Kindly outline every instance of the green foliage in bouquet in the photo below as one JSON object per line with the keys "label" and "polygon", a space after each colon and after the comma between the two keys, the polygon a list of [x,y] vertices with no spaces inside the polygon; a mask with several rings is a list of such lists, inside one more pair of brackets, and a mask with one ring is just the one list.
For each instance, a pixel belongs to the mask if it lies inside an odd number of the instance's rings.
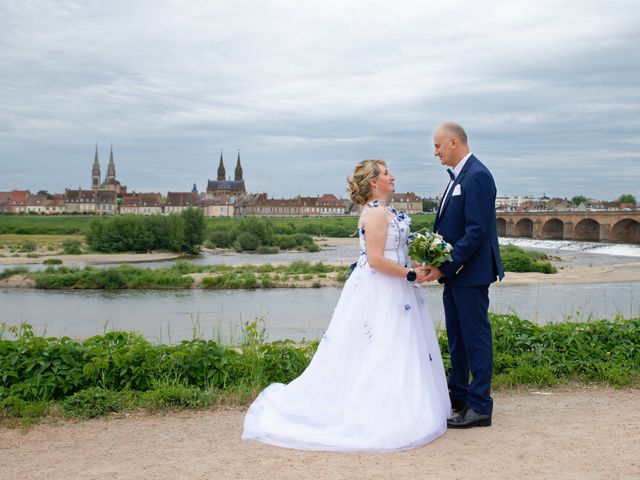
{"label": "green foliage in bouquet", "polygon": [[420,231],[413,233],[410,238],[408,250],[409,257],[413,260],[424,264],[428,264],[437,267],[448,261],[452,261],[451,253],[453,246],[446,242],[441,235],[429,232],[425,229]]}

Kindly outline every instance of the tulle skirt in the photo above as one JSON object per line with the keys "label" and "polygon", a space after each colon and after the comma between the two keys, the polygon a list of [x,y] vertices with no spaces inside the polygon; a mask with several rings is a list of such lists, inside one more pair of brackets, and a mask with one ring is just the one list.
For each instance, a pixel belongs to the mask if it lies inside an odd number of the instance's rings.
{"label": "tulle skirt", "polygon": [[282,447],[309,450],[382,452],[415,448],[436,439],[446,431],[446,420],[451,410],[446,379],[438,343],[423,292],[402,278],[388,276],[374,271],[366,265],[357,267],[346,282],[330,323],[309,366],[300,376],[288,384],[272,384],[258,396],[246,414],[242,440],[253,440]]}

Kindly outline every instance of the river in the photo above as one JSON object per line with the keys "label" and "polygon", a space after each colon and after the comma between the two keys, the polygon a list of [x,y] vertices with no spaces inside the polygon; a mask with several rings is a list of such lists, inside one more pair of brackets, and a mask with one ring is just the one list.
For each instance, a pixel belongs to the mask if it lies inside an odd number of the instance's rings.
{"label": "river", "polygon": [[[240,341],[243,323],[259,319],[264,322],[269,340],[288,338],[295,340],[319,338],[326,328],[340,294],[341,289],[325,287],[317,289],[230,290],[112,291],[51,291],[27,289],[0,289],[0,321],[10,325],[26,322],[32,324],[37,332],[53,336],[67,335],[74,338],[84,338],[110,330],[136,330],[155,342],[173,343],[196,336],[231,343]],[[632,317],[640,315],[640,280],[628,283],[575,285],[497,285],[490,288],[491,311],[501,313],[514,312],[539,323],[587,320],[593,318]],[[591,244],[584,242],[543,241],[509,239],[500,241],[543,251],[563,258],[563,263],[569,265],[594,265],[636,262],[640,260],[640,245]],[[276,255],[226,254],[203,255],[193,262],[209,264],[279,263],[295,260],[316,261],[349,261],[359,254],[358,245],[343,245],[313,253],[285,253]],[[441,287],[436,285],[423,286],[429,302],[434,322],[443,326],[444,313],[441,302]],[[152,267],[167,266],[166,261],[142,265]]]}

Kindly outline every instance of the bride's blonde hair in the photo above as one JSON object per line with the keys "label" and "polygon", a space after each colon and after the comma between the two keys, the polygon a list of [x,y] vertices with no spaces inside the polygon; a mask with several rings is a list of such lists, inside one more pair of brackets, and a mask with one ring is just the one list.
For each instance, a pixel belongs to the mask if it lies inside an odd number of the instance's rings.
{"label": "bride's blonde hair", "polygon": [[347,178],[347,190],[353,203],[361,205],[365,204],[372,195],[372,191],[370,182],[379,176],[383,168],[387,168],[386,161],[379,159],[369,159],[360,161],[355,167],[353,175]]}

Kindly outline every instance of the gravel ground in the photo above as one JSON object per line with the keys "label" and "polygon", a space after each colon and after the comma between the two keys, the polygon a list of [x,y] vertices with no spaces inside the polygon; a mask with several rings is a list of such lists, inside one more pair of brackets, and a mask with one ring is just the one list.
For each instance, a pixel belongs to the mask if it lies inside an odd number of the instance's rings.
{"label": "gravel ground", "polygon": [[448,431],[443,437],[424,447],[406,452],[379,454],[335,453],[295,451],[240,441],[244,409],[171,412],[163,415],[134,414],[86,421],[50,421],[25,429],[0,428],[0,480],[111,479],[360,479],[512,479],[516,478],[555,479],[640,479],[640,388],[618,389],[572,386],[541,391],[529,390],[502,390],[495,393],[495,409],[492,427]]}

